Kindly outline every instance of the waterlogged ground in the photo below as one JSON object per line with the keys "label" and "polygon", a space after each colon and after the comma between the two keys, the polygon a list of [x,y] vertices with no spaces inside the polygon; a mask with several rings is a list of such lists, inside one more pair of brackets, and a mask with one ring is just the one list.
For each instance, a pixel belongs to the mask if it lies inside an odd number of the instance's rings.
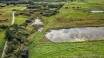
{"label": "waterlogged ground", "polygon": [[79,41],[93,40],[99,40],[104,39],[104,27],[86,27],[84,28],[74,28],[66,29],[52,30],[46,34],[46,38],[53,42],[66,42]]}

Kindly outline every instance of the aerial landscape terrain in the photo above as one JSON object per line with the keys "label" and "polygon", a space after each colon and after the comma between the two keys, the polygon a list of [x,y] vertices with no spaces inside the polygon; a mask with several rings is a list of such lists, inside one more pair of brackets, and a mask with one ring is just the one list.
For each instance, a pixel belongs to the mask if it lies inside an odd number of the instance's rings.
{"label": "aerial landscape terrain", "polygon": [[0,0],[0,58],[104,58],[104,0]]}

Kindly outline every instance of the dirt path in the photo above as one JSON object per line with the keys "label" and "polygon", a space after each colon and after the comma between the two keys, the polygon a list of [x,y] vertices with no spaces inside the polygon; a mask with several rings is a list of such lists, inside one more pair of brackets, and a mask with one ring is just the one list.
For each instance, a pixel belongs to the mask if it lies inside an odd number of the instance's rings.
{"label": "dirt path", "polygon": [[7,46],[8,41],[6,41],[4,47],[3,52],[1,58],[4,58],[5,54],[5,53]]}
{"label": "dirt path", "polygon": [[15,22],[15,11],[13,11],[12,16],[12,20],[11,24],[12,26]]}
{"label": "dirt path", "polygon": [[[4,47],[1,58],[4,58],[5,54],[5,53],[7,46],[8,41],[6,41]],[[13,10],[12,16],[12,20],[11,24],[12,26],[15,22],[15,12]]]}

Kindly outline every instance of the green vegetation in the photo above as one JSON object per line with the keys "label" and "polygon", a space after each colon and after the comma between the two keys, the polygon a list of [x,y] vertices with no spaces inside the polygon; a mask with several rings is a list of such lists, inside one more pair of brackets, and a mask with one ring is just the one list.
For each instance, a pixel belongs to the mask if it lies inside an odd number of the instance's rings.
{"label": "green vegetation", "polygon": [[20,16],[16,16],[16,17],[15,21],[16,19],[15,24],[19,24],[19,25],[25,22],[25,20],[29,17],[21,15]]}
{"label": "green vegetation", "polygon": [[[15,10],[18,12],[24,10],[26,8],[25,5],[14,5],[16,6],[12,5],[8,5],[4,7],[0,7],[0,12],[1,16],[0,14],[0,20],[4,20],[8,19],[8,21],[4,21],[3,23],[8,25],[9,24],[11,23],[12,19],[12,11]],[[25,16],[18,16],[16,19],[21,18],[19,17],[24,18],[25,18]],[[19,21],[17,19],[16,21],[19,23]],[[20,20],[21,20],[22,19],[20,19]],[[2,22],[1,21],[1,23],[2,23]],[[20,23],[21,23],[21,22],[20,21]]]}
{"label": "green vegetation", "polygon": [[[52,29],[52,28],[56,29],[59,28],[63,28],[80,27],[87,27],[92,26],[90,27],[97,26],[104,26],[104,13],[92,13],[89,11],[96,10],[104,10],[104,0],[99,0],[101,1],[95,0],[89,0],[86,2],[87,1],[83,2],[76,1],[72,2],[68,2],[59,10],[56,11],[60,11],[55,15],[53,15],[48,17],[44,16],[41,17],[41,16],[39,13],[40,13],[44,10],[40,11],[36,11],[38,12],[32,11],[27,11],[27,13],[26,12],[26,5],[20,4],[22,5],[9,5],[4,7],[0,7],[0,20],[4,20],[8,19],[7,24],[9,21],[9,25],[11,23],[11,19],[12,11],[15,10],[16,10],[16,14],[20,13],[18,14],[20,15],[16,15],[16,19],[15,24],[16,24],[20,25],[24,23],[28,18],[33,17],[33,18],[38,16],[40,17],[42,18],[42,20],[44,23],[44,28],[43,32],[36,32],[30,36],[28,37],[29,41],[29,53],[30,58],[104,58],[104,41],[94,41],[78,42],[73,42],[67,43],[69,42],[63,43],[54,43],[45,38],[46,31]],[[24,34],[24,33],[21,32],[26,30],[23,30],[25,29],[29,29],[25,31],[27,31],[32,30],[33,32],[32,27],[28,26],[29,27],[23,26],[21,27],[25,28],[24,29],[20,30],[16,31],[15,29],[15,34],[11,34],[13,35],[17,38],[19,37],[24,39],[26,38]],[[1,55],[2,51],[5,40],[6,39],[2,39],[5,37],[4,32],[0,32],[0,57]],[[29,16],[26,14],[28,13],[32,15],[30,16]],[[17,48],[16,50],[15,48],[16,52],[18,52]],[[20,44],[17,45],[19,45],[18,47],[20,48]],[[11,33],[14,31],[12,30],[13,31],[9,33]],[[3,22],[4,24],[6,23],[4,22]],[[20,31],[19,35],[18,33]],[[50,13],[49,9],[48,10]],[[23,34],[23,38],[22,36]],[[12,39],[11,37],[10,39]],[[12,48],[14,48],[13,46]],[[46,9],[47,11],[47,8]],[[23,14],[20,14],[21,13]],[[8,54],[9,56],[9,53]]]}
{"label": "green vegetation", "polygon": [[104,4],[100,4],[86,3],[80,3],[76,2],[74,3],[66,3],[60,10],[58,14],[50,17],[42,17],[44,18],[45,28],[45,29],[56,28],[65,28],[74,27],[78,27],[93,26],[104,26],[104,13],[92,13],[89,11],[94,10],[97,8],[97,9],[101,9],[102,11],[101,7],[102,9]]}
{"label": "green vegetation", "polygon": [[21,58],[22,52],[23,54],[23,49],[25,49],[28,44],[28,37],[30,33],[29,31],[28,33],[28,31],[24,26],[14,25],[12,26],[11,26],[7,29],[6,33],[7,45],[5,52],[4,58],[17,58],[17,57]]}
{"label": "green vegetation", "polygon": [[86,42],[72,43],[41,43],[35,44],[31,46],[30,47],[30,58],[62,58],[60,57],[65,58],[103,58],[104,56],[104,51],[103,53],[104,49],[103,50],[104,46],[102,45],[104,45],[104,41],[94,41],[92,42]]}
{"label": "green vegetation", "polygon": [[80,27],[97,26],[104,26],[104,13],[93,13],[89,12],[92,10],[96,10],[96,8],[102,10],[103,10],[104,4],[100,3],[102,4],[96,3],[91,3],[75,2],[69,3],[71,2],[67,3],[60,9],[58,14],[48,17],[44,17],[43,15],[42,19],[43,17],[44,27],[44,31],[42,32],[37,32],[34,34],[32,39],[31,40],[32,42],[29,47],[30,49],[30,58],[103,58],[104,53],[104,49],[103,44],[104,46],[104,41],[91,41],[81,42],[77,42],[67,43],[69,42],[63,43],[55,43],[51,42],[47,39],[45,37],[46,31],[51,29],[52,28],[56,29],[59,28],[63,28]]}
{"label": "green vegetation", "polygon": [[[1,26],[2,27],[5,25],[10,25],[11,24],[12,14],[12,10],[15,9],[19,11],[21,11],[25,9],[24,5],[18,5],[12,6],[14,5],[7,5],[9,6],[1,7],[0,8],[0,28]],[[3,49],[5,41],[5,31],[3,30],[1,30],[1,27],[0,29],[0,58],[3,50]],[[22,24],[25,20],[27,17],[25,16],[16,16],[16,20],[17,18],[16,23],[17,24]],[[20,20],[20,18],[21,18],[21,19]]]}
{"label": "green vegetation", "polygon": [[33,42],[29,44],[31,45],[29,46],[30,50],[30,58],[61,58],[61,57],[65,58],[69,57],[67,58],[75,58],[73,57],[82,58],[103,58],[104,56],[104,51],[103,53],[104,49],[104,46],[103,48],[104,42],[104,41],[92,41],[78,42],[70,42],[56,43],[51,42],[47,39],[44,37],[45,33],[46,32],[37,32],[33,35],[32,36],[31,41]]}
{"label": "green vegetation", "polygon": [[5,41],[4,37],[5,39],[5,32],[4,31],[0,31],[0,57],[3,49],[3,48]]}

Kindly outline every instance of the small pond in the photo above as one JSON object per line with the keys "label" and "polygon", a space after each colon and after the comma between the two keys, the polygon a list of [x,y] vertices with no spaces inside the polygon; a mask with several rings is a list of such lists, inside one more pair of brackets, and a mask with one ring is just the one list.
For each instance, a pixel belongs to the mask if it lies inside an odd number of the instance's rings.
{"label": "small pond", "polygon": [[99,11],[94,10],[89,12],[93,13],[104,13],[104,11],[100,11]]}
{"label": "small pond", "polygon": [[75,42],[80,41],[93,40],[103,40],[104,38],[104,27],[86,27],[82,28],[76,28],[64,29],[54,30],[50,30],[50,31],[46,33],[45,37],[51,41],[54,42]]}

